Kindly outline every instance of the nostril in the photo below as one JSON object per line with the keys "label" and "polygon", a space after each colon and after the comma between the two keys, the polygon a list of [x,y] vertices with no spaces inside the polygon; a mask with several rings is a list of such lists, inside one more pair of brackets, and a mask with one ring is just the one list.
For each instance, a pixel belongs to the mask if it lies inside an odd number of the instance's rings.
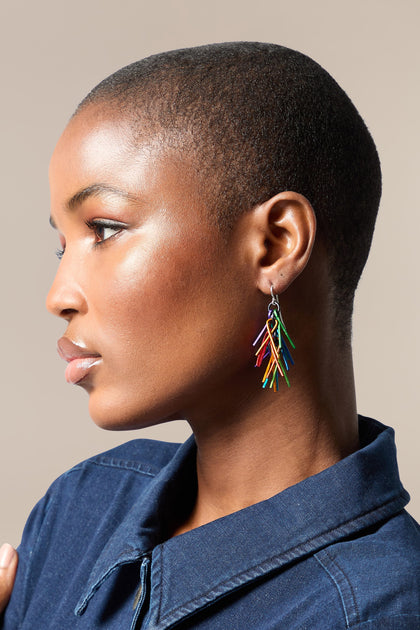
{"label": "nostril", "polygon": [[70,318],[73,315],[77,312],[76,309],[68,308],[64,309],[63,308],[60,312],[60,316],[66,319]]}

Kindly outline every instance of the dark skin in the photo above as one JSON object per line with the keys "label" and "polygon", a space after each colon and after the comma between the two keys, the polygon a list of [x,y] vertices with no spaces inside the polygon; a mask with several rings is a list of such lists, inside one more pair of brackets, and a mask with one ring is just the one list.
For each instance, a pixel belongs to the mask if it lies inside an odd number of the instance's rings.
{"label": "dark skin", "polygon": [[[100,355],[97,363],[79,384],[88,392],[91,417],[101,427],[120,430],[144,427],[182,417],[190,423],[197,443],[198,496],[192,510],[172,535],[177,535],[268,498],[330,466],[358,448],[357,418],[351,348],[338,341],[326,254],[321,241],[316,238],[316,219],[309,201],[296,191],[282,191],[240,217],[227,238],[211,221],[200,193],[200,182],[191,155],[171,150],[145,134],[134,148],[129,122],[116,119],[116,113],[92,104],[71,120],[55,148],[50,169],[52,201],[51,214],[65,252],[47,300],[47,308],[66,322],[65,337]],[[278,294],[286,326],[295,343],[294,366],[290,372],[291,388],[282,381],[279,392],[261,388],[262,368],[256,369],[252,342],[265,322],[271,290]],[[101,184],[120,191],[116,194],[97,189],[66,208],[76,193]]]}

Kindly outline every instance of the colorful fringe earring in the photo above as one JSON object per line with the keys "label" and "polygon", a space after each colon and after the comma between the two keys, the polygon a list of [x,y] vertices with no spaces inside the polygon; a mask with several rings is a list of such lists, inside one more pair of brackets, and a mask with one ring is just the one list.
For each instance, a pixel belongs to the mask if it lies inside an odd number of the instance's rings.
{"label": "colorful fringe earring", "polygon": [[257,345],[262,337],[261,343],[256,353],[257,358],[255,367],[260,367],[265,358],[270,357],[262,380],[263,389],[268,386],[276,391],[279,389],[279,375],[284,378],[289,388],[290,384],[287,374],[291,365],[295,365],[286,342],[286,339],[294,350],[296,347],[288,334],[282,316],[278,296],[274,294],[272,286],[271,293],[272,298],[268,308],[268,317],[265,325],[253,343],[253,347]]}

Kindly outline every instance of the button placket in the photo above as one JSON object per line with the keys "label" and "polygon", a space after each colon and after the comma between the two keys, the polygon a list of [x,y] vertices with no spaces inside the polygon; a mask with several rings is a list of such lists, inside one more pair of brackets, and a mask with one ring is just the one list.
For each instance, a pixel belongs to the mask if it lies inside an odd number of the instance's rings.
{"label": "button placket", "polygon": [[140,571],[140,582],[134,599],[133,606],[134,613],[130,630],[139,630],[140,626],[138,626],[140,615],[148,594],[148,586],[147,582],[148,578],[150,563],[150,556],[145,556],[141,562]]}

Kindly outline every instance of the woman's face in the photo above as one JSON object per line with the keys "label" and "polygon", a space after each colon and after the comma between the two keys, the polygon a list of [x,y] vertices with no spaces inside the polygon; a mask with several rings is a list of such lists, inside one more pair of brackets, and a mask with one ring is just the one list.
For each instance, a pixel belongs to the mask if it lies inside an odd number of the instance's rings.
{"label": "woman's face", "polygon": [[241,372],[252,367],[251,342],[259,324],[250,304],[254,298],[249,257],[240,237],[240,229],[235,229],[227,242],[208,218],[206,208],[198,193],[197,176],[187,160],[155,142],[145,142],[133,146],[129,126],[91,107],[75,117],[62,134],[52,158],[50,172],[52,203],[51,220],[59,232],[63,253],[56,276],[47,299],[47,309],[67,321],[67,329],[59,345],[62,355],[69,363],[65,376],[71,382],[77,382],[89,392],[91,417],[101,426],[109,428],[135,428],[194,413],[210,397],[222,393]]}

